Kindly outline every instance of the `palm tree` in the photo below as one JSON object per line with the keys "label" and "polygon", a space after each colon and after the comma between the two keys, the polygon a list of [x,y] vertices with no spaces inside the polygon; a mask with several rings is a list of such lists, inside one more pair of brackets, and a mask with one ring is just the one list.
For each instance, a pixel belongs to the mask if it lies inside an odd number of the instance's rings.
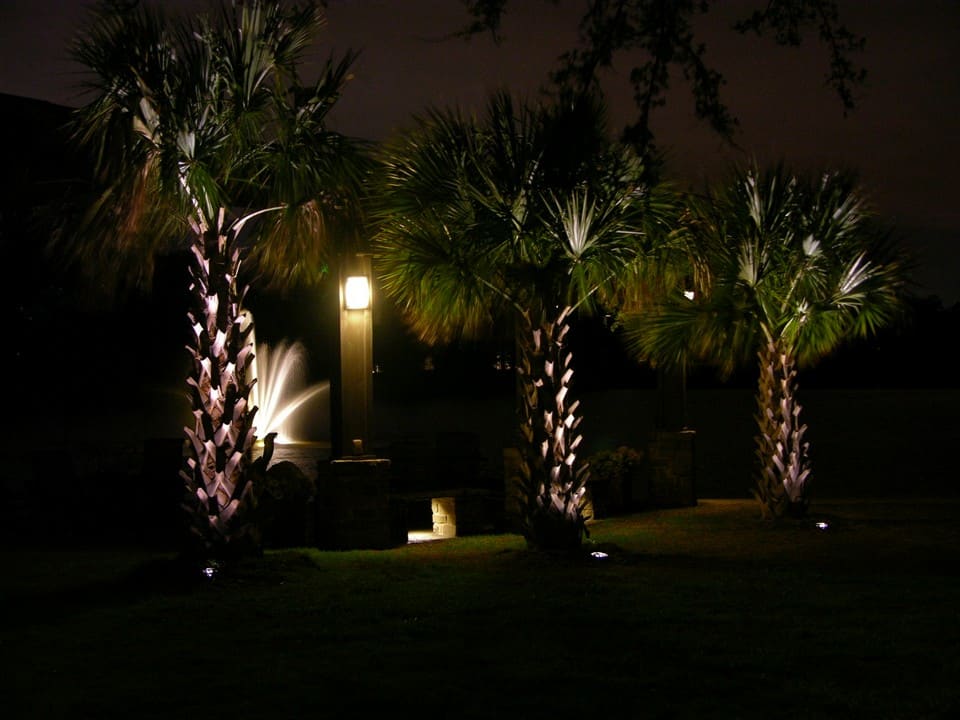
{"label": "palm tree", "polygon": [[781,166],[763,173],[755,168],[738,171],[732,182],[706,198],[692,200],[688,217],[689,287],[677,289],[654,310],[627,319],[628,336],[639,355],[663,364],[679,364],[688,358],[717,364],[725,375],[754,357],[758,364],[756,453],[758,462],[755,492],[765,518],[804,513],[808,505],[812,474],[800,404],[796,398],[798,366],[813,364],[850,338],[867,336],[894,319],[901,305],[905,269],[902,255],[878,229],[859,188],[849,174],[830,172],[810,179],[796,176]]}
{"label": "palm tree", "polygon": [[374,238],[375,261],[387,293],[393,297],[420,339],[433,343],[478,335],[504,316],[515,325],[521,448],[521,528],[531,548],[566,549],[579,547],[585,529],[582,508],[587,469],[575,452],[580,443],[578,403],[571,400],[572,358],[566,340],[571,313],[616,300],[620,281],[638,273],[645,253],[668,214],[670,201],[658,188],[650,189],[640,181],[640,167],[628,150],[607,142],[601,107],[589,98],[564,107],[532,107],[501,93],[494,96],[479,121],[455,111],[431,111],[384,150],[379,228]]}
{"label": "palm tree", "polygon": [[328,61],[315,84],[302,84],[297,67],[324,17],[314,4],[286,11],[276,2],[252,0],[222,5],[212,16],[170,21],[161,12],[136,4],[100,3],[74,46],[74,55],[90,72],[91,102],[77,110],[73,125],[76,139],[92,154],[96,174],[95,195],[75,234],[81,260],[121,276],[130,266],[146,269],[133,282],[148,281],[153,256],[187,240],[191,253],[191,328],[193,426],[184,429],[190,450],[182,475],[187,489],[186,503],[199,554],[229,556],[255,543],[255,526],[248,520],[252,490],[247,471],[255,435],[255,408],[249,407],[251,346],[241,315],[244,292],[238,280],[243,262],[249,257],[267,281],[286,283],[320,276],[333,238],[351,220],[359,183],[360,152],[354,143],[326,129],[326,116],[341,92],[353,56]]}

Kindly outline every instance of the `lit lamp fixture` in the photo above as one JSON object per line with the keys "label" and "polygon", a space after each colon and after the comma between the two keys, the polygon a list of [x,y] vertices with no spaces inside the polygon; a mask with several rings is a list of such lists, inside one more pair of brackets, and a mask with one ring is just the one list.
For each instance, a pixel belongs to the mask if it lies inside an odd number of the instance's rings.
{"label": "lit lamp fixture", "polygon": [[346,309],[351,310],[360,310],[370,308],[371,294],[369,280],[367,276],[350,276],[346,278],[344,285],[344,304]]}
{"label": "lit lamp fixture", "polygon": [[340,346],[339,377],[333,397],[336,421],[332,431],[334,457],[344,458],[366,455],[369,451],[371,435],[372,397],[372,316],[373,306],[371,257],[366,254],[346,254],[340,258],[340,315],[339,320]]}

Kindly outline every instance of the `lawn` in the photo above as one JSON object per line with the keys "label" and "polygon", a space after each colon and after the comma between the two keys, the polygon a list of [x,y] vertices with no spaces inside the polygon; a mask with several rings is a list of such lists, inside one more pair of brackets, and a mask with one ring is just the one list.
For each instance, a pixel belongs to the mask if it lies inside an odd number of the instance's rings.
{"label": "lawn", "polygon": [[386,551],[324,552],[308,549],[270,552],[227,575],[197,584],[179,582],[166,555],[129,551],[4,551],[0,640],[4,717],[52,718],[287,717],[365,716],[486,718],[495,717],[919,718],[956,717],[960,711],[960,580],[955,569],[960,551],[956,500],[824,501],[814,505],[810,519],[773,525],[762,522],[752,500],[702,500],[698,507],[642,513],[593,523],[587,551],[576,557],[554,557],[528,552],[517,535],[492,535],[413,545]]}

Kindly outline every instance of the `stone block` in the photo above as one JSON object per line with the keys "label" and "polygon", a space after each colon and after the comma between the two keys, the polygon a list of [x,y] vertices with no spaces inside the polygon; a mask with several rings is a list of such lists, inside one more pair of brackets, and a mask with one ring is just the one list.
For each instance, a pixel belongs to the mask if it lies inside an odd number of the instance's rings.
{"label": "stone block", "polygon": [[396,546],[398,536],[393,527],[397,520],[397,513],[390,499],[390,461],[382,458],[348,458],[331,461],[328,472],[318,478],[318,517],[316,526],[318,546],[327,549],[382,549]]}
{"label": "stone block", "polygon": [[439,537],[456,537],[457,533],[457,515],[456,498],[452,497],[437,497],[432,499],[431,503],[432,507],[433,533]]}

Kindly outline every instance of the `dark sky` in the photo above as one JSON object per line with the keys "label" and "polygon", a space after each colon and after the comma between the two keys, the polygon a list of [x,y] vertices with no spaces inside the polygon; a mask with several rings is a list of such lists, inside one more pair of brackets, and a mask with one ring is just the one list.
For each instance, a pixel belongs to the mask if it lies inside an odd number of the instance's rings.
{"label": "dark sky", "polygon": [[[655,131],[672,176],[683,184],[717,176],[730,162],[754,156],[762,162],[783,159],[794,167],[814,169],[839,166],[858,170],[877,207],[919,257],[917,293],[939,295],[947,305],[960,301],[960,41],[960,0],[839,0],[843,20],[856,32],[867,37],[866,51],[859,57],[869,74],[854,113],[845,119],[839,102],[822,83],[828,69],[826,53],[812,35],[800,49],[781,49],[768,40],[741,37],[727,30],[732,20],[758,2],[727,0],[716,5],[698,27],[712,63],[728,78],[724,97],[741,124],[737,150],[726,145],[693,118],[691,98],[678,77],[666,105],[655,117]],[[536,94],[559,53],[576,41],[576,23],[583,0],[563,0],[558,8],[542,0],[513,0],[504,30],[506,40],[499,48],[483,36],[468,42],[448,36],[466,21],[460,0],[330,0],[328,26],[318,40],[318,58],[353,47],[363,52],[334,118],[337,128],[352,135],[381,139],[429,105],[475,107],[493,90],[504,87],[529,95]],[[85,3],[78,0],[0,0],[0,92],[75,105],[83,100],[76,93],[77,76],[66,58],[66,45],[82,20]],[[625,124],[632,109],[628,80],[629,58],[622,58],[605,80],[616,129]],[[209,7],[199,0],[165,0],[170,9]]]}

